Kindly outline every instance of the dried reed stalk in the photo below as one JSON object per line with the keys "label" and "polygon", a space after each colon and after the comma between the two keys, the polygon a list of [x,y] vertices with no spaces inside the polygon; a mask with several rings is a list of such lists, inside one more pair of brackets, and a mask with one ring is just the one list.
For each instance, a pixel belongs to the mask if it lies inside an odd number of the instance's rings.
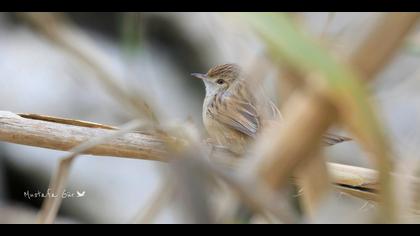
{"label": "dried reed stalk", "polygon": [[[73,124],[69,124],[68,118],[65,124],[59,122],[64,119],[58,118],[54,121],[41,120],[36,116],[24,118],[16,114],[5,111],[0,111],[0,141],[45,148],[66,151],[92,138],[104,136],[112,134],[117,130],[112,130],[106,126],[86,127],[94,124],[89,122],[74,121]],[[168,137],[162,134],[146,134],[138,132],[132,132],[104,142],[84,152],[84,154],[89,154],[99,156],[115,156],[140,159],[164,161],[164,152],[165,154],[164,143]]]}
{"label": "dried reed stalk", "polygon": [[[118,130],[112,130],[108,129],[118,129],[114,127],[82,121],[73,121],[69,119],[57,118],[48,116],[34,115],[25,115],[27,119],[11,112],[0,111],[0,141],[18,144],[64,151],[68,151],[86,141],[93,138],[106,136],[114,133]],[[111,156],[147,160],[162,161],[164,162],[169,161],[165,147],[166,140],[177,140],[172,137],[163,136],[160,134],[142,134],[138,132],[130,132],[119,137],[115,137],[110,141],[105,140],[100,144],[82,152],[84,154],[100,156]],[[378,174],[375,170],[333,163],[328,163],[327,167],[333,183],[339,185],[350,187],[367,189],[373,192],[378,190]],[[57,123],[57,121],[65,120],[65,123]],[[48,121],[41,117],[48,117]],[[38,118],[36,119],[29,118],[30,116]],[[99,128],[100,127],[110,127],[108,128]],[[177,142],[183,142],[181,139]]]}

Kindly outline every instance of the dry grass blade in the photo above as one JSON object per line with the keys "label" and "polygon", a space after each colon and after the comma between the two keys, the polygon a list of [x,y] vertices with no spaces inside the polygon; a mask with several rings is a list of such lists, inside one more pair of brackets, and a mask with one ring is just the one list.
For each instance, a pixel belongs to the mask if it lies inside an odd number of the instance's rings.
{"label": "dry grass blade", "polygon": [[60,161],[58,170],[53,176],[49,187],[52,191],[55,196],[49,196],[44,202],[40,211],[38,219],[38,223],[53,223],[55,218],[57,214],[62,200],[61,196],[63,193],[68,177],[70,168],[72,163],[77,156],[81,154],[85,151],[93,147],[106,141],[134,130],[138,128],[144,124],[138,120],[134,120],[124,125],[121,128],[121,129],[107,136],[99,137],[91,139],[77,146],[70,150],[71,154],[65,157]]}
{"label": "dry grass blade", "polygon": [[64,191],[65,186],[67,182],[71,165],[74,159],[78,155],[71,155],[71,156],[61,159],[59,163],[58,167],[51,180],[49,187],[51,191],[51,195],[48,196],[44,201],[38,216],[37,222],[41,224],[49,224],[53,223],[55,219],[62,201],[62,195]]}
{"label": "dry grass blade", "polygon": [[16,114],[19,116],[28,119],[39,120],[57,123],[70,125],[84,127],[95,128],[99,128],[112,130],[116,130],[118,128],[110,126],[96,123],[78,120],[50,116],[35,114]]}

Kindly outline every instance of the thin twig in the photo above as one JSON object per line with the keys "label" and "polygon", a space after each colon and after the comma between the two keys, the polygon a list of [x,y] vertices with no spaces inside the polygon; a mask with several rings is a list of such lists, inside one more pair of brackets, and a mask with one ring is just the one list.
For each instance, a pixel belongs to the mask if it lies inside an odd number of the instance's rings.
{"label": "thin twig", "polygon": [[114,132],[103,136],[93,138],[86,141],[77,146],[70,150],[70,154],[66,156],[60,160],[59,167],[57,171],[52,178],[49,188],[51,189],[55,197],[51,196],[45,199],[38,217],[38,223],[53,223],[55,218],[57,214],[62,201],[62,196],[67,181],[71,165],[75,158],[81,154],[85,151],[90,149],[94,147],[107,141],[112,141],[114,138],[132,131],[140,127],[143,123],[138,120],[133,120],[123,125],[120,130]]}

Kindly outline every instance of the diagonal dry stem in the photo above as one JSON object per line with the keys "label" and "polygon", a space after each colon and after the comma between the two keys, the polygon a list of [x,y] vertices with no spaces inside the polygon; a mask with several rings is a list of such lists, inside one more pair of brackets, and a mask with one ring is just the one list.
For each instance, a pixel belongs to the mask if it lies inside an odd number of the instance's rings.
{"label": "diagonal dry stem", "polygon": [[61,159],[56,173],[52,177],[49,188],[55,196],[49,196],[45,200],[43,204],[40,212],[38,216],[38,222],[43,224],[48,223],[48,224],[53,223],[57,214],[62,201],[62,196],[67,181],[71,165],[74,160],[77,156],[81,154],[85,151],[98,145],[106,141],[127,133],[136,129],[140,127],[143,123],[137,120],[133,120],[123,125],[120,130],[106,136],[99,137],[93,138],[75,147],[69,151],[71,154]]}
{"label": "diagonal dry stem", "polygon": [[136,116],[140,117],[144,117],[144,115],[154,123],[158,123],[158,119],[155,112],[142,97],[129,95],[117,81],[113,72],[106,68],[106,65],[101,64],[97,58],[104,55],[98,55],[99,52],[93,41],[86,35],[71,24],[63,15],[55,13],[18,13],[22,18],[30,23],[35,29],[61,48],[63,50],[73,56],[81,62],[89,66],[97,74],[96,78],[104,85],[105,89],[119,101],[131,111],[135,112]]}

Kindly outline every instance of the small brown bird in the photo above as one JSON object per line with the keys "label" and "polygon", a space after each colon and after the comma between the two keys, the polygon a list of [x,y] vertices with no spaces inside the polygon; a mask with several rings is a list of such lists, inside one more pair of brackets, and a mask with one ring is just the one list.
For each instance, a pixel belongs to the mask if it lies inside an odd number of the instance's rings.
{"label": "small brown bird", "polygon": [[[262,128],[265,121],[274,120],[279,120],[281,116],[280,112],[274,104],[263,93],[259,93],[259,88],[252,88],[245,82],[246,78],[243,72],[239,66],[235,64],[225,64],[212,67],[206,74],[194,73],[190,75],[203,80],[206,90],[206,94],[203,106],[203,119],[204,125],[212,141],[217,145],[223,146],[236,154],[242,154],[247,148],[249,144],[257,135]],[[324,134],[324,144],[331,145],[349,140],[350,139],[332,134]]]}

